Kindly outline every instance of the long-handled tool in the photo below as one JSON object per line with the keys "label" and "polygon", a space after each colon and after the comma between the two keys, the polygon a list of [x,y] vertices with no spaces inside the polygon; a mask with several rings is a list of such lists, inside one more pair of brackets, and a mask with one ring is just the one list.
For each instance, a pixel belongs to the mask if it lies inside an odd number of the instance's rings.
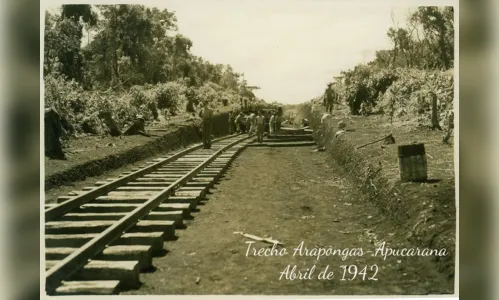
{"label": "long-handled tool", "polygon": [[394,141],[394,139],[392,135],[393,134],[390,134],[378,140],[356,147],[356,149],[359,149],[372,144],[385,140],[389,138],[393,141]]}

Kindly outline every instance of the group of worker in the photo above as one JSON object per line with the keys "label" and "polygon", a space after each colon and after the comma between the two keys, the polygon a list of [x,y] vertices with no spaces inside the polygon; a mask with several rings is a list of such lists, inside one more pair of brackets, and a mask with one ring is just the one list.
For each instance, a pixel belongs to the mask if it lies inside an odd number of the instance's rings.
{"label": "group of worker", "polygon": [[[239,112],[229,112],[229,134],[240,133],[248,133],[249,135],[256,133],[258,143],[263,143],[263,136],[266,131],[271,136],[279,132],[282,121],[282,108],[278,111],[268,111],[265,113],[261,110],[257,111]],[[211,131],[213,112],[209,107],[207,101],[204,101],[202,110],[200,111],[199,115],[203,120],[203,142],[204,148],[211,149]],[[327,87],[323,95],[323,104],[326,108],[327,113],[331,114],[335,104],[339,104],[339,95],[336,89],[336,83],[328,83]],[[303,118],[302,123],[304,127],[309,126],[309,121]],[[241,99],[241,102],[242,107],[246,107]],[[268,129],[266,128],[266,124],[268,124]]]}
{"label": "group of worker", "polygon": [[264,133],[268,133],[269,135],[273,135],[280,130],[281,120],[281,116],[275,111],[269,111],[265,112],[261,110],[256,111],[240,112],[239,113],[229,112],[229,134],[240,133],[246,133],[250,135],[254,133],[256,134],[258,142],[263,142],[263,137]]}
{"label": "group of worker", "polygon": [[[275,111],[268,111],[265,113],[261,110],[256,111],[251,111],[238,113],[230,111],[229,116],[229,134],[240,133],[246,133],[249,135],[256,134],[257,138],[257,142],[262,143],[264,134],[266,132],[270,135],[274,135],[280,130],[281,124],[281,117],[279,113]],[[213,111],[209,106],[207,101],[203,101],[203,106],[198,115],[202,118],[202,124],[203,146],[206,150],[211,148],[211,137],[212,127]],[[268,123],[268,128],[265,127]]]}

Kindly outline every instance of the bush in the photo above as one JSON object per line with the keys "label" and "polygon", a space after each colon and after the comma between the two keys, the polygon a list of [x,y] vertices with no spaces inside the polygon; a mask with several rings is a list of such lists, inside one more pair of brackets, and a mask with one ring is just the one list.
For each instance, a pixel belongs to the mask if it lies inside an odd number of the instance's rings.
{"label": "bush", "polygon": [[111,116],[121,130],[135,120],[136,116],[140,114],[147,120],[159,118],[158,109],[168,109],[173,115],[182,112],[195,112],[198,104],[203,100],[209,101],[215,109],[225,106],[238,104],[240,96],[236,91],[228,90],[210,81],[198,88],[193,86],[189,87],[181,80],[153,85],[132,86],[127,93],[86,91],[74,80],[70,81],[61,76],[50,74],[45,77],[45,98],[46,106],[55,108],[63,118],[63,123],[67,123],[67,134],[74,135],[84,132],[94,134],[110,133],[105,121]]}
{"label": "bush", "polygon": [[186,96],[187,88],[185,84],[181,82],[175,82],[161,83],[156,86],[155,91],[155,96],[158,109],[168,109],[171,113],[176,114],[183,109],[180,107],[185,108],[187,103],[187,98]]}
{"label": "bush", "polygon": [[336,88],[340,96],[346,103],[349,106],[351,114],[356,115],[360,113],[361,106],[370,107],[375,107],[379,98],[398,77],[394,71],[387,69],[363,65],[359,65],[352,71],[346,73],[345,79],[344,83],[340,83]]}
{"label": "bush", "polygon": [[353,70],[346,72],[344,81],[337,85],[336,89],[340,96],[350,108],[350,113],[356,115],[360,113],[362,107],[364,111],[371,111],[385,114],[396,120],[414,121],[421,125],[426,125],[430,123],[431,109],[431,92],[436,93],[441,125],[447,126],[447,120],[446,116],[453,107],[453,70],[445,71],[428,71],[416,69],[399,68],[395,69],[385,69],[374,66],[360,65]]}
{"label": "bush", "polygon": [[156,101],[154,98],[154,92],[152,86],[133,86],[130,90],[130,94],[132,98],[130,101],[131,106],[139,109],[139,110],[144,112],[143,116],[147,120],[152,118],[157,120],[159,116],[157,109]]}
{"label": "bush", "polygon": [[392,115],[394,120],[400,120],[415,121],[420,125],[427,125],[430,123],[431,109],[432,108],[431,97],[431,92],[436,93],[441,124],[447,127],[447,119],[445,117],[449,111],[453,109],[453,99],[454,95],[453,90],[454,85],[452,72],[432,71],[426,71],[405,69],[399,71],[399,79],[394,82],[386,93],[381,98],[379,105],[380,112]]}
{"label": "bush", "polygon": [[216,102],[219,95],[218,89],[211,84],[204,84],[204,85],[200,87],[198,91],[199,95],[199,96],[202,100],[203,101],[208,101],[208,102],[213,104]]}
{"label": "bush", "polygon": [[195,112],[195,107],[201,102],[199,94],[197,89],[193,87],[189,87],[186,92],[187,103],[186,104],[186,112],[192,113]]}
{"label": "bush", "polygon": [[87,102],[85,98],[85,94],[83,90],[75,80],[67,80],[62,76],[58,76],[50,74],[45,77],[45,106],[54,108],[58,111],[66,126],[65,125],[68,134],[73,134],[81,131],[81,126],[85,120],[86,123],[95,125],[91,116],[86,116]]}
{"label": "bush", "polygon": [[140,87],[133,88],[129,94],[119,95],[84,91],[81,86],[74,81],[67,81],[62,77],[50,75],[45,77],[45,101],[47,107],[53,107],[58,111],[65,122],[69,124],[66,132],[70,135],[74,135],[83,132],[95,134],[109,133],[109,130],[105,124],[106,115],[112,116],[120,128],[129,124],[135,119],[137,114],[143,115],[146,119],[150,119],[153,114],[150,107],[154,101],[152,101],[148,91]]}

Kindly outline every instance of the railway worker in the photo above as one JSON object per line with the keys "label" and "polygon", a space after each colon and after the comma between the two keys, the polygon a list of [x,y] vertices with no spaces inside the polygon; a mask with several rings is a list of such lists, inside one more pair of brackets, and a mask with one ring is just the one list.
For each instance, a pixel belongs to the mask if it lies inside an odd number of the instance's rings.
{"label": "railway worker", "polygon": [[242,133],[246,133],[246,126],[247,120],[246,122],[247,117],[245,113],[243,112],[241,112],[240,125],[241,131]]}
{"label": "railway worker", "polygon": [[243,111],[241,114],[240,123],[241,131],[242,133],[246,133],[247,131],[247,116]]}
{"label": "railway worker", "polygon": [[228,132],[229,130],[229,135],[232,135],[234,132],[234,114],[231,110],[229,113],[228,119],[229,117],[228,121],[229,123],[228,126],[229,124]]}
{"label": "railway worker", "polygon": [[261,110],[260,110],[255,118],[255,123],[257,139],[258,142],[261,143],[263,142],[263,138],[265,122],[265,119]]}
{"label": "railway worker", "polygon": [[257,134],[256,133],[257,130],[256,119],[259,114],[259,111],[257,110],[253,112],[254,116],[253,117],[253,133]]}
{"label": "railway worker", "polygon": [[239,112],[235,118],[234,122],[236,130],[237,133],[241,133],[241,126],[242,112]]}
{"label": "railway worker", "polygon": [[255,122],[256,116],[254,112],[250,111],[250,113],[247,119],[247,125],[249,128],[248,134],[250,135],[254,133],[256,128],[255,127]]}
{"label": "railway worker", "polygon": [[281,128],[282,122],[282,115],[278,112],[276,113],[275,122],[275,132],[277,135],[278,131],[279,133]]}
{"label": "railway worker", "polygon": [[265,122],[264,131],[264,136],[266,133],[268,137],[270,130],[270,118],[271,114],[270,111],[263,111],[263,114]]}
{"label": "railway worker", "polygon": [[271,114],[269,121],[269,134],[270,136],[274,135],[275,131],[276,119],[275,112],[272,111]]}
{"label": "railway worker", "polygon": [[203,101],[203,107],[200,113],[200,117],[202,118],[202,124],[203,132],[202,130],[203,142],[203,148],[206,149],[210,149],[211,147],[211,140],[212,124],[213,112],[209,105],[207,100]]}
{"label": "railway worker", "polygon": [[333,88],[333,83],[328,83],[328,84],[323,97],[324,97],[324,103],[323,103],[326,108],[326,111],[330,114],[332,113],[333,107],[337,97],[336,93]]}
{"label": "railway worker", "polygon": [[279,111],[275,111],[274,129],[274,133],[277,134],[278,130],[278,122],[281,122],[282,124],[282,118],[279,114]]}

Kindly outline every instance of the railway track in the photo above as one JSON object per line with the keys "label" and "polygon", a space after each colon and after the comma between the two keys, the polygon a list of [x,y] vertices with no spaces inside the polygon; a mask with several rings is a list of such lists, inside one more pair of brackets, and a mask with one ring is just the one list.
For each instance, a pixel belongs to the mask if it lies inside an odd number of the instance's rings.
{"label": "railway track", "polygon": [[253,140],[252,136],[236,135],[215,140],[211,149],[202,149],[202,145],[197,145],[164,158],[155,159],[142,167],[122,174],[118,177],[98,182],[94,185],[58,198],[58,203],[45,206],[45,246],[46,291],[48,295],[61,295],[116,294],[123,290],[132,289],[140,287],[140,272],[152,269],[152,257],[164,254],[163,241],[176,239],[175,230],[183,228],[183,220],[190,217],[191,212],[229,166],[233,159]]}

